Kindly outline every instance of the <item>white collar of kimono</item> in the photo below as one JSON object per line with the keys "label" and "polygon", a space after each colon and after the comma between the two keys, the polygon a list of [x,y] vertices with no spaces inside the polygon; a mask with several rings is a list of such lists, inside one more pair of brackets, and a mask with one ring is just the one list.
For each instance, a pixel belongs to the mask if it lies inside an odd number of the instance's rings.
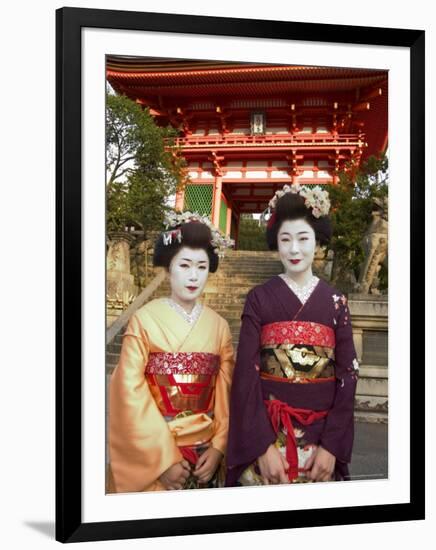
{"label": "white collar of kimono", "polygon": [[306,303],[316,286],[319,280],[317,276],[313,275],[309,281],[303,286],[300,286],[294,281],[289,277],[284,274],[280,274],[280,276],[287,284],[295,294],[298,298],[302,304]]}
{"label": "white collar of kimono", "polygon": [[178,313],[190,324],[194,324],[198,319],[202,310],[203,305],[199,302],[197,302],[191,312],[192,313],[187,313],[185,309],[173,300],[170,298],[166,298],[166,301],[170,307],[174,309]]}

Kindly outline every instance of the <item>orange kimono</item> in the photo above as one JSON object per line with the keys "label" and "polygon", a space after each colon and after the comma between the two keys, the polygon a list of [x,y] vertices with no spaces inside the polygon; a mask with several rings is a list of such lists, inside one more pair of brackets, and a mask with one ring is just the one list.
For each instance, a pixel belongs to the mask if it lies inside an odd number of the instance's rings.
{"label": "orange kimono", "polygon": [[109,446],[113,492],[133,492],[165,490],[158,477],[171,466],[186,457],[186,452],[191,452],[205,445],[211,445],[226,455],[229,415],[229,397],[234,361],[231,333],[227,322],[207,306],[203,306],[197,320],[191,324],[172,308],[165,298],[153,300],[142,307],[131,318],[124,334],[120,360],[111,377],[109,404]]}

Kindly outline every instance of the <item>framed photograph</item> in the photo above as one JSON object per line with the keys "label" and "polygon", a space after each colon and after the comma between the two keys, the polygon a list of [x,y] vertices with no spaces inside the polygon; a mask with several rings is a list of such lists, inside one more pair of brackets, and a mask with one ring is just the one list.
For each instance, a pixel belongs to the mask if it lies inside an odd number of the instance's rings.
{"label": "framed photograph", "polygon": [[[70,8],[57,9],[57,241],[56,540],[67,542],[120,539],[424,519],[424,370],[423,330],[424,304],[421,266],[424,260],[424,31],[413,30]],[[320,277],[346,293],[330,292],[331,305],[354,344],[349,366],[340,377],[337,349],[336,371],[328,371],[333,330],[316,321],[316,301],[311,299],[312,314],[293,328],[314,333],[311,343],[276,341],[284,326],[281,318],[269,325],[270,345],[262,341],[263,358],[256,375],[276,382],[280,372],[315,396],[318,387],[332,383],[336,393],[354,379],[350,422],[344,432],[345,405],[318,441],[336,459],[331,483],[311,483],[310,471],[299,466],[317,448],[310,429],[299,430],[328,416],[316,399],[307,420],[308,407],[273,411],[279,401],[272,394],[267,409],[277,416],[289,483],[267,483],[258,463],[240,472],[232,463],[239,442],[248,441],[244,448],[262,448],[262,430],[243,436],[244,408],[230,410],[229,449],[217,429],[207,445],[193,425],[201,418],[209,430],[218,425],[218,385],[210,386],[196,375],[179,383],[167,361],[176,356],[168,335],[178,314],[193,325],[191,337],[206,317],[187,318],[166,286],[165,260],[158,260],[158,235],[163,249],[186,238],[178,228],[196,213],[210,229],[216,253],[233,241],[234,246],[215,275],[209,256],[210,277],[202,298],[224,321],[241,363],[243,354],[241,315],[249,290],[274,275],[279,295],[287,285],[277,277],[282,256],[268,250],[259,235],[273,228],[276,203],[285,194],[300,194],[316,219],[325,215],[324,189],[330,189],[331,217],[343,236],[314,251],[312,288],[306,292],[290,287],[308,314],[311,292],[321,302]],[[155,429],[159,421],[179,436],[178,448],[190,474],[182,490],[158,469],[151,475],[135,460],[128,433],[140,434],[145,420],[130,409],[130,421],[117,398],[125,393],[119,366],[128,362],[124,333],[136,344],[140,339],[139,309],[153,300],[158,318],[168,308],[168,332],[160,330],[170,346],[168,350],[147,332],[147,375],[156,416],[145,421]],[[195,476],[196,463],[214,447],[225,459],[211,478]],[[154,464],[163,459],[162,447],[155,453],[159,432],[140,451]],[[187,350],[197,363],[222,353],[203,348]],[[132,153],[132,140],[142,145],[149,138],[154,156]],[[202,400],[207,392],[215,402],[215,420]],[[344,196],[348,201],[349,218],[337,214]],[[139,123],[139,134],[118,132]],[[147,217],[135,211],[138,201],[146,206]],[[244,403],[243,386],[231,398]],[[254,411],[251,426],[261,426],[260,416]],[[141,184],[156,182],[146,194]],[[318,245],[321,229],[312,225]],[[124,115],[131,126],[118,124]]]}

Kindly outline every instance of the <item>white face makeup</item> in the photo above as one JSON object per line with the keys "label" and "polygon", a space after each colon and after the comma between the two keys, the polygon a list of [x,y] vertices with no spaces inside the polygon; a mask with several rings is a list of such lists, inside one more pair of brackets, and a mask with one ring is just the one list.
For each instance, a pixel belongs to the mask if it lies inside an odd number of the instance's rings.
{"label": "white face makeup", "polygon": [[209,272],[209,259],[205,250],[201,249],[192,249],[184,246],[173,258],[169,266],[169,270],[171,289],[171,298],[189,312],[194,306],[197,299],[201,294],[206,284]]}
{"label": "white face makeup", "polygon": [[301,286],[308,282],[312,275],[312,265],[314,258],[316,246],[315,232],[311,226],[303,219],[297,219],[295,220],[287,220],[283,222],[278,232],[278,250],[280,258],[285,270],[285,274]]}

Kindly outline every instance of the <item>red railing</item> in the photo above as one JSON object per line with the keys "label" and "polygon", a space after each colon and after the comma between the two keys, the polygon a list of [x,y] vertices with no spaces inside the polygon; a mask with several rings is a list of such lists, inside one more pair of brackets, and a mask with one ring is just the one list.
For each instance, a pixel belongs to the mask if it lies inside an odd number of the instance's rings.
{"label": "red railing", "polygon": [[238,147],[263,146],[304,146],[308,145],[347,146],[364,146],[364,134],[342,134],[336,137],[329,133],[323,134],[301,134],[287,135],[275,134],[259,136],[228,134],[223,137],[221,135],[215,136],[192,135],[181,138],[176,138],[175,143],[178,147],[185,148],[203,148],[207,147],[222,148],[238,146]]}

